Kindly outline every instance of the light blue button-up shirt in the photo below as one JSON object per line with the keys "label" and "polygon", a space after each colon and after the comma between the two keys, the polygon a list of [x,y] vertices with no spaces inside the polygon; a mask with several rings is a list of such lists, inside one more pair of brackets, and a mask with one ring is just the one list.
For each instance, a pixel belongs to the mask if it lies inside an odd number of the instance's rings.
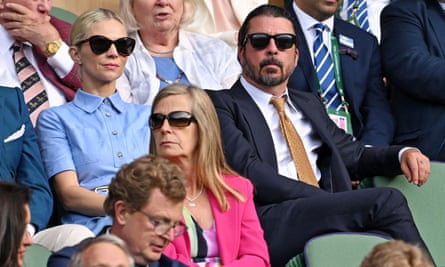
{"label": "light blue button-up shirt", "polygon": [[[108,185],[121,166],[149,152],[150,133],[148,124],[150,112],[150,106],[124,103],[118,93],[105,98],[87,93],[79,89],[73,101],[64,105],[47,109],[40,114],[36,128],[39,139],[41,152],[48,178],[64,171],[72,170],[77,173],[80,186],[105,195],[107,191],[100,188]],[[93,218],[75,213],[66,213],[62,218],[62,223],[79,223],[91,227],[87,222]]]}

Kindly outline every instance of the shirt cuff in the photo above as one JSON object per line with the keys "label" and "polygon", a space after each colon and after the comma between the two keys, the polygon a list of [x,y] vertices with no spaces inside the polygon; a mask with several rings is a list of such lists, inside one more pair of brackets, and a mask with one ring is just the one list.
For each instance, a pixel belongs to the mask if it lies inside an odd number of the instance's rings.
{"label": "shirt cuff", "polygon": [[414,149],[420,152],[420,150],[414,147],[405,147],[403,148],[399,151],[398,156],[399,163],[401,163],[401,158],[404,152],[409,149]]}
{"label": "shirt cuff", "polygon": [[69,47],[64,41],[61,46],[55,55],[47,59],[48,64],[52,67],[58,76],[62,79],[70,73],[73,67],[74,63],[69,54]]}

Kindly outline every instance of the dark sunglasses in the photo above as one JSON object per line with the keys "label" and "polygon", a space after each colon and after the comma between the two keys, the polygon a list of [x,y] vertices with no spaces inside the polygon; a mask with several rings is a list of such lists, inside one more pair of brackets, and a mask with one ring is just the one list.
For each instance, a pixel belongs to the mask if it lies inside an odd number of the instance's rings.
{"label": "dark sunglasses", "polygon": [[159,113],[155,113],[151,115],[149,120],[150,128],[153,129],[157,129],[161,128],[163,124],[166,118],[170,126],[175,127],[185,127],[190,126],[191,122],[196,121],[196,120],[192,114],[188,112],[184,111],[173,111],[166,115]]}
{"label": "dark sunglasses", "polygon": [[250,40],[251,46],[256,49],[260,50],[266,48],[269,44],[271,38],[274,39],[276,47],[281,50],[289,49],[290,48],[295,44],[296,44],[296,35],[292,34],[281,34],[271,35],[264,33],[251,33],[253,34],[248,34],[245,39],[244,42],[243,47],[247,42],[247,40]]}
{"label": "dark sunglasses", "polygon": [[112,44],[114,44],[118,53],[122,56],[129,56],[133,52],[135,45],[135,40],[129,37],[123,37],[113,41],[104,36],[98,35],[94,35],[87,39],[79,41],[77,45],[79,46],[86,42],[88,42],[92,51],[97,55],[102,54],[109,50]]}

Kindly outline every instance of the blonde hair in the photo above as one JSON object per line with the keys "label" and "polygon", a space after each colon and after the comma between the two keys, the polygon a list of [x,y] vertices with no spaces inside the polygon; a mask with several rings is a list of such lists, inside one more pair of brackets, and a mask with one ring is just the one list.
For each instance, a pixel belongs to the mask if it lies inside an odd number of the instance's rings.
{"label": "blonde hair", "polygon": [[376,245],[372,250],[369,255],[367,255],[359,267],[433,267],[433,265],[428,257],[420,247],[412,245],[400,240],[392,240]]}
{"label": "blonde hair", "polygon": [[[173,84],[160,91],[155,98],[152,107],[152,113],[160,100],[172,95],[189,95],[192,101],[192,113],[196,120],[198,128],[198,136],[199,140],[197,150],[197,161],[195,164],[198,182],[204,185],[214,195],[223,211],[228,210],[229,206],[225,192],[228,192],[241,201],[246,201],[243,195],[228,185],[224,180],[222,176],[224,174],[239,175],[229,167],[225,159],[222,145],[219,121],[213,104],[206,92],[198,87],[192,86],[187,86],[179,84]],[[152,135],[152,143],[151,148],[152,152],[156,154],[154,143],[153,134]]]}
{"label": "blonde hair", "polygon": [[88,30],[94,23],[105,20],[109,19],[113,19],[119,22],[125,26],[125,24],[122,18],[114,12],[110,10],[101,8],[97,8],[86,12],[80,15],[73,24],[71,30],[70,37],[70,41],[71,45],[78,46],[79,42],[85,39],[85,35]]}
{"label": "blonde hair", "polygon": [[[128,33],[135,32],[139,30],[139,24],[134,15],[133,8],[134,0],[120,0],[120,14],[126,25]],[[194,15],[196,6],[195,2],[191,0],[183,0],[183,12],[180,23],[180,26],[189,23],[192,19]]]}

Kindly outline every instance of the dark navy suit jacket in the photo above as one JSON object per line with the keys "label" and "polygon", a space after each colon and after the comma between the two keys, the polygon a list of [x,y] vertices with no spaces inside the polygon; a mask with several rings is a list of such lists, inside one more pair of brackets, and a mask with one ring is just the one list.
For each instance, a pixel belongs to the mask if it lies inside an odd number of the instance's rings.
{"label": "dark navy suit jacket", "polygon": [[[357,180],[376,175],[393,175],[401,173],[398,157],[399,146],[394,146],[382,148],[368,148],[358,141],[353,141],[353,138],[335,125],[328,116],[318,96],[312,93],[289,89],[289,96],[294,105],[300,110],[309,121],[322,142],[322,146],[319,148],[317,165],[321,172],[322,177],[320,183],[322,190],[280,175],[279,176],[275,150],[270,130],[260,110],[240,82],[238,80],[230,90],[208,91],[217,111],[221,126],[223,145],[226,158],[230,166],[241,175],[250,179],[255,187],[255,201],[258,207],[294,199],[314,196],[328,192],[339,192],[351,189],[351,179]],[[261,207],[258,211],[261,217]]]}
{"label": "dark navy suit jacket", "polygon": [[[368,145],[389,145],[392,141],[394,133],[395,124],[388,100],[388,95],[383,83],[382,76],[379,46],[376,38],[371,34],[347,22],[336,18],[334,22],[334,34],[338,37],[342,35],[354,40],[354,51],[350,53],[343,52],[348,48],[339,42],[340,52],[340,57],[344,87],[345,97],[349,105],[349,110],[351,114],[353,133],[356,138]],[[298,48],[300,53],[297,67],[291,76],[288,85],[292,88],[302,91],[310,91],[318,94],[318,81],[314,69],[310,52],[305,37],[292,6],[293,0],[286,0],[286,9],[295,19],[297,26],[299,44]],[[356,52],[356,59],[351,55]]]}
{"label": "dark navy suit jacket", "polygon": [[394,143],[419,147],[425,154],[434,160],[445,161],[445,14],[436,0],[406,0],[402,1],[396,1],[387,6],[382,13],[382,59],[385,75],[387,76],[391,91],[391,103],[396,119],[396,131]]}
{"label": "dark navy suit jacket", "polygon": [[46,227],[52,212],[53,206],[53,200],[47,177],[44,171],[36,136],[28,112],[21,89],[0,86],[0,180],[14,182],[31,188],[31,200],[30,204],[31,216],[31,223],[38,227],[40,230]]}

